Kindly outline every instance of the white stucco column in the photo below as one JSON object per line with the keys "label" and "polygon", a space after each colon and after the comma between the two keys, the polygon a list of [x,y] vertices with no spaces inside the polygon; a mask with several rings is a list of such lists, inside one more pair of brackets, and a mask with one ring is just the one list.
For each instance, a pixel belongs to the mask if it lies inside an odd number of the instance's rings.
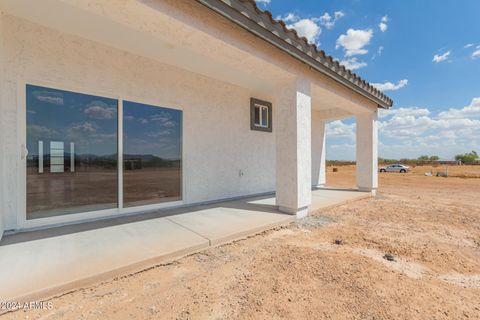
{"label": "white stucco column", "polygon": [[279,88],[274,110],[276,114],[276,126],[274,122],[276,137],[276,201],[280,211],[287,213],[294,214],[299,218],[306,216],[308,212],[308,207],[311,202],[311,109],[310,82],[304,78],[297,78],[296,80],[288,83]]}
{"label": "white stucco column", "polygon": [[326,183],[326,170],[325,147],[325,142],[326,138],[325,131],[325,125],[326,121],[321,116],[319,112],[312,111],[311,137],[312,145],[311,157],[312,165],[312,187],[324,187]]}
{"label": "white stucco column", "polygon": [[358,189],[362,191],[370,191],[375,192],[378,185],[378,144],[377,121],[377,112],[376,111],[369,113],[356,116],[356,121],[357,125],[356,130],[356,177]]}

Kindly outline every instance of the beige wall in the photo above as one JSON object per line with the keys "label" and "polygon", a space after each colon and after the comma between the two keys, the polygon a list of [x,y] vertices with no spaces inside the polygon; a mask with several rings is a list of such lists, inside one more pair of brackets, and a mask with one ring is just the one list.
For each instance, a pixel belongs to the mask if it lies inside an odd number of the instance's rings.
{"label": "beige wall", "polygon": [[326,183],[326,124],[327,122],[320,112],[314,110],[312,111],[311,124],[311,150],[312,182],[312,186],[317,187],[323,187]]}
{"label": "beige wall", "polygon": [[[290,139],[290,135],[277,132],[279,120],[287,121],[292,134],[310,136],[310,126],[305,132],[303,123],[310,119],[310,113],[295,113],[294,124],[286,111],[283,119],[279,119],[275,109],[283,101],[278,101],[289,85],[295,85],[297,79],[302,77],[309,86],[308,108],[335,117],[363,115],[375,112],[377,107],[373,102],[309,67],[196,2],[191,0],[135,1],[104,0],[52,0],[44,3],[3,0],[0,7],[12,14],[4,17],[0,24],[0,36],[5,44],[3,61],[5,65],[2,82],[1,145],[3,157],[0,161],[0,185],[3,197],[0,207],[6,229],[16,228],[16,215],[21,211],[23,180],[16,175],[23,167],[20,155],[25,132],[24,104],[19,97],[25,81],[38,84],[51,83],[51,87],[72,88],[89,94],[108,95],[168,107],[184,109],[184,199],[187,204],[272,191],[276,188],[276,152],[290,150],[293,154],[283,157],[283,166],[295,170],[294,183],[277,183],[286,202],[284,206],[306,206],[309,200],[308,192],[311,182],[310,155],[304,159],[297,157],[298,150],[310,149],[310,139]],[[274,102],[274,133],[251,131],[249,120],[249,98],[253,97]],[[288,143],[276,144],[276,138],[285,136]]]}
{"label": "beige wall", "polygon": [[[2,173],[5,171],[4,166],[4,160],[5,154],[4,145],[4,134],[0,130],[0,177],[2,177],[0,180],[0,239],[2,238],[4,227],[4,217],[6,214],[6,208],[2,205],[4,202],[4,181]],[[2,97],[4,80],[3,82],[4,70],[3,66],[4,62],[4,55],[3,38],[0,36],[0,128],[5,127],[3,113],[3,101]],[[3,14],[0,10],[0,35],[3,33],[2,22]]]}
{"label": "beige wall", "polygon": [[[20,159],[21,131],[25,129],[16,123],[24,120],[21,110],[26,107],[19,99],[19,90],[25,81],[32,82],[41,81],[68,87],[79,88],[86,93],[116,95],[141,102],[152,103],[162,106],[182,108],[184,112],[184,201],[190,203],[273,191],[275,187],[275,134],[250,130],[249,100],[252,94],[249,90],[189,72],[77,37],[65,34],[10,16],[4,16],[0,25],[5,46],[5,71],[2,86],[3,95],[0,134],[2,138],[3,165],[0,172],[3,198],[0,209],[4,216],[5,229],[15,229],[16,217],[19,207],[18,185],[24,183],[16,177],[17,169],[22,169]],[[262,96],[257,93],[255,97],[266,100],[273,100],[269,95]],[[240,169],[244,174],[239,176]]]}

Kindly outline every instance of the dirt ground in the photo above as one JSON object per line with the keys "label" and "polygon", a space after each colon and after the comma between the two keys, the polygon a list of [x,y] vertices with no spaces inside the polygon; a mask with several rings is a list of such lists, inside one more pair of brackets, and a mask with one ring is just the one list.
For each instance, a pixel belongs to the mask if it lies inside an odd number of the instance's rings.
{"label": "dirt ground", "polygon": [[[86,288],[52,299],[53,309],[47,310],[8,313],[4,318],[82,319],[480,319],[480,178],[430,177],[422,175],[428,168],[419,168],[408,174],[380,173],[380,185],[377,197],[355,202],[324,211],[289,226],[186,257],[176,262]],[[329,185],[350,187],[355,184],[354,167],[340,167],[336,174],[329,168],[327,177]],[[382,257],[390,252],[396,261],[388,261]],[[335,244],[335,240],[341,240],[341,244]]]}

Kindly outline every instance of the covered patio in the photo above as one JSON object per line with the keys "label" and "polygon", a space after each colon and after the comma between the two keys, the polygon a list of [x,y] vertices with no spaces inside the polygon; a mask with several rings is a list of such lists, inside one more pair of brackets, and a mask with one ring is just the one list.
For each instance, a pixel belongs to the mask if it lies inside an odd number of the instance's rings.
{"label": "covered patio", "polygon": [[[259,10],[254,1],[194,0],[132,1],[61,0],[29,1],[5,0],[0,3],[0,105],[0,256],[5,263],[0,270],[0,299],[43,296],[103,278],[135,271],[151,265],[249,235],[305,217],[308,213],[374,194],[377,187],[377,108],[390,108],[392,100],[290,29],[281,21],[274,20],[270,13]],[[327,122],[353,117],[357,120],[357,180],[355,190],[325,189],[325,126]]]}
{"label": "covered patio", "polygon": [[[186,208],[158,211],[145,214],[26,232],[9,235],[5,235],[0,244],[0,254],[2,260],[9,261],[9,268],[0,268],[0,301],[31,300],[37,298],[43,298],[96,282],[137,271],[217,245],[250,236],[277,226],[288,225],[294,221],[294,216],[280,213],[276,208],[274,195],[261,196]],[[312,199],[311,212],[328,208],[370,196],[370,193],[351,190],[327,189],[312,190]]]}
{"label": "covered patio", "polygon": [[[116,5],[102,1],[90,6],[88,2],[71,0],[53,0],[43,3],[6,0],[2,2],[0,18],[3,42],[2,105],[4,112],[1,139],[0,231],[18,230],[118,216],[153,208],[187,206],[276,191],[276,204],[280,211],[301,217],[306,215],[312,199],[311,188],[325,185],[325,125],[327,121],[355,117],[357,124],[357,186],[359,190],[374,192],[377,186],[377,109],[391,107],[392,100],[278,21],[273,20],[269,13],[258,10],[253,1],[190,0],[149,2],[131,1]],[[134,173],[129,162],[136,152],[124,150],[124,134],[129,129],[126,110],[138,110],[139,103],[180,115],[177,127],[181,128],[175,147],[178,152],[175,156],[163,155],[168,162],[176,161],[179,169],[175,183],[175,194],[169,198],[168,190],[153,190],[151,198],[131,204],[127,179]],[[47,158],[42,143],[50,141],[33,128],[46,128],[42,132],[76,131],[81,120],[82,138],[91,142],[100,137],[113,137],[109,145],[113,169],[105,201],[95,196],[105,193],[107,183],[83,183],[74,169],[79,156],[94,151],[75,149],[77,160],[64,152],[63,146],[78,146],[81,141],[65,140],[62,135],[52,140],[48,153],[61,152],[70,166],[64,182],[56,172],[44,172],[40,158],[62,163],[56,170],[63,172],[63,156]],[[53,110],[52,103],[35,107],[38,100],[31,89],[32,110],[25,106],[29,87],[62,95],[74,90],[76,95],[99,94],[96,98],[110,101],[114,107],[100,111],[110,120],[109,127],[118,126],[118,131],[106,131],[91,138],[85,133],[106,128],[92,122],[100,115],[80,110],[71,113],[72,117],[79,115],[89,118],[60,125],[62,118],[50,118],[50,123],[38,121],[31,115]],[[251,101],[260,101],[270,105],[268,130],[254,130]],[[63,203],[71,199],[70,193],[84,200],[80,209],[74,201],[66,214],[48,206],[52,203]],[[170,128],[163,127],[154,132],[140,131],[142,141],[153,135],[158,139],[144,145],[155,146]],[[36,189],[38,177],[63,187],[54,193]],[[77,181],[87,187],[74,193],[66,186]],[[43,202],[35,202],[40,191],[44,194]],[[37,207],[48,207],[37,215]],[[52,194],[58,195],[55,201],[49,201]],[[146,157],[154,151],[142,151]],[[100,204],[90,206],[93,199]]]}

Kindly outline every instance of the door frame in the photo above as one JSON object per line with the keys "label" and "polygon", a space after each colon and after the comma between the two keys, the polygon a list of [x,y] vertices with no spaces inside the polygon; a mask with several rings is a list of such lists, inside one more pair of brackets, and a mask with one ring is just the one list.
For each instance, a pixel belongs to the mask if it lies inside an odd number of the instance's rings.
{"label": "door frame", "polygon": [[[162,209],[178,207],[185,204],[185,154],[183,146],[184,136],[184,108],[181,106],[171,106],[170,104],[154,99],[142,97],[135,97],[128,95],[119,95],[112,92],[112,89],[99,91],[88,87],[35,79],[22,79],[17,82],[17,107],[18,113],[17,122],[18,136],[19,140],[17,152],[20,158],[16,171],[17,171],[17,230],[46,227],[83,222],[137,213],[149,212]],[[113,99],[118,100],[117,119],[117,183],[118,207],[116,208],[76,213],[67,214],[51,217],[40,218],[27,220],[26,204],[27,200],[26,140],[27,136],[27,116],[26,85],[34,85],[61,90]],[[182,154],[181,167],[182,174],[181,183],[181,189],[182,195],[181,200],[131,207],[123,207],[123,101],[130,101],[139,103],[182,111],[181,136],[182,134],[181,156]]]}

